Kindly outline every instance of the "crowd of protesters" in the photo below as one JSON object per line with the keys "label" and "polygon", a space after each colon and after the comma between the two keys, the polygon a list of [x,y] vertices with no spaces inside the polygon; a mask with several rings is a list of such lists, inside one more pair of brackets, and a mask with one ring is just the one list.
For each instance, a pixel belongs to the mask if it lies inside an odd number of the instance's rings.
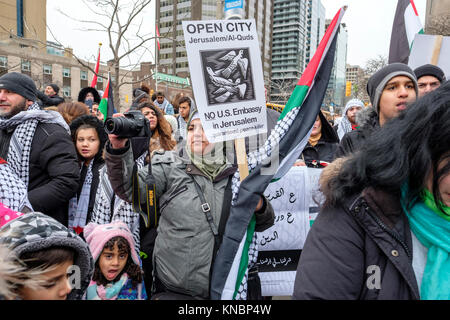
{"label": "crowd of protesters", "polygon": [[[219,229],[225,226],[231,204],[231,180],[238,167],[226,143],[210,143],[206,137],[194,99],[184,94],[178,95],[170,102],[162,91],[150,96],[151,89],[144,84],[133,90],[133,103],[126,112],[137,112],[145,117],[149,135],[126,138],[105,132],[103,114],[99,111],[100,93],[90,86],[81,90],[77,101],[64,101],[56,84],[49,84],[42,93],[27,75],[11,72],[0,77],[0,299],[15,300],[49,299],[128,300],[175,300],[208,299],[213,262],[221,242]],[[320,212],[309,232],[298,264],[293,299],[450,299],[450,85],[441,69],[430,64],[413,70],[402,63],[392,63],[378,70],[368,81],[367,88],[371,106],[353,98],[346,104],[340,122],[333,127],[320,110],[306,146],[294,166],[321,168],[320,189],[326,198]],[[255,209],[256,231],[261,232],[274,225],[275,213],[268,199],[261,195]],[[149,185],[153,185],[157,208],[153,213],[145,208]],[[68,270],[77,276],[74,286]],[[113,118],[124,116],[118,112]]]}

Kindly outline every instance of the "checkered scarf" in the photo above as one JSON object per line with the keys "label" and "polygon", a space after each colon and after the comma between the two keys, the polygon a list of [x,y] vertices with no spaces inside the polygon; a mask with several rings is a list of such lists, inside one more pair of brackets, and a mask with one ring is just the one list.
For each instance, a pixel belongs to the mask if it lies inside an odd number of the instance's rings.
{"label": "checkered scarf", "polygon": [[15,211],[22,212],[25,207],[32,208],[27,196],[27,188],[25,184],[11,168],[8,163],[1,161],[1,157],[0,159],[0,200],[5,206]]}
{"label": "checkered scarf", "polygon": [[343,136],[347,133],[352,131],[352,126],[346,114],[341,120],[338,125],[338,128],[337,132],[340,140],[341,140]]}
{"label": "checkered scarf", "polygon": [[[115,197],[106,169],[105,165],[99,172],[100,181],[96,196],[92,217],[90,222],[94,222],[98,224],[106,224],[118,220],[127,224],[133,234],[133,237],[136,244],[136,249],[139,255],[140,248],[139,223],[139,213],[134,212],[133,209],[132,204],[123,200],[116,196]],[[137,168],[140,169],[145,165],[145,159],[148,153],[147,151],[136,160]],[[111,213],[111,205],[114,196],[114,201],[113,210]]]}
{"label": "checkered scarf", "polygon": [[19,177],[28,188],[29,178],[29,161],[32,144],[36,128],[40,122],[47,123],[53,123],[61,125],[70,135],[70,128],[59,113],[55,111],[46,111],[40,110],[38,105],[35,102],[27,111],[23,111],[8,119],[0,118],[0,129],[5,129],[11,127],[16,127],[10,141],[7,160],[11,168]]}
{"label": "checkered scarf", "polygon": [[[94,161],[91,161],[88,166],[86,174],[81,191],[79,198],[77,194],[69,201],[69,228],[76,230],[79,227],[83,228],[86,224],[86,220],[88,211],[90,194],[93,177],[93,173],[92,169]],[[84,167],[84,163],[80,167],[80,173]]]}
{"label": "checkered scarf", "polygon": [[[281,140],[286,134],[288,130],[291,126],[301,108],[294,108],[282,119],[278,122],[263,146],[248,155],[248,167],[250,172],[263,163],[270,159],[273,151],[276,151]],[[249,264],[235,299],[238,300],[246,300],[247,296],[247,291],[248,271],[256,265],[258,252],[257,238],[257,234],[255,231],[249,249]],[[233,177],[232,182],[232,204],[234,204],[238,196],[240,185],[240,174],[238,170]]]}

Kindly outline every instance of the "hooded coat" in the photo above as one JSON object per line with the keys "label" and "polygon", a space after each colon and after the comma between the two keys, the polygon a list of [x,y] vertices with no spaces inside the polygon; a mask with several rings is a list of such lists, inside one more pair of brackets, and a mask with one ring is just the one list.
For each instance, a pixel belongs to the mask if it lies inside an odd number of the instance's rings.
{"label": "hooded coat", "polygon": [[[305,242],[297,269],[293,295],[293,299],[304,300],[316,299],[333,300],[420,300],[418,285],[412,265],[412,238],[408,220],[401,207],[399,198],[382,190],[370,187],[341,201],[343,205],[323,208],[311,228]],[[338,159],[324,169],[320,182],[321,188],[327,192],[334,192],[327,189],[327,181],[338,173],[345,159]]]}
{"label": "hooded coat", "polygon": [[333,161],[336,150],[338,146],[339,140],[336,132],[331,125],[320,110],[319,115],[322,125],[321,134],[321,138],[314,147],[308,142],[302,153],[300,158],[304,160],[307,166],[312,167],[316,167],[313,162],[318,164],[322,161],[329,163]]}
{"label": "hooded coat", "polygon": [[[87,214],[86,223],[90,221],[95,202],[95,199],[99,182],[99,173],[100,169],[104,166],[104,160],[102,156],[103,150],[108,137],[104,129],[103,124],[100,120],[93,116],[88,115],[84,115],[77,118],[71,122],[70,127],[72,138],[76,146],[76,133],[79,127],[84,124],[88,124],[94,126],[98,135],[100,142],[99,150],[92,161],[93,161],[92,170],[93,175],[90,192],[88,210]],[[77,193],[77,197],[79,198],[86,176],[87,172],[87,166],[83,166],[80,175],[80,182],[78,186]],[[79,160],[83,161],[79,154],[78,156]]]}
{"label": "hooded coat", "polygon": [[86,87],[80,90],[78,97],[78,101],[84,103],[85,101],[85,99],[88,93],[90,92],[93,94],[94,98],[94,102],[97,104],[99,104],[101,100],[101,98],[98,92],[95,88],[90,87]]}
{"label": "hooded coat", "polygon": [[68,247],[75,251],[75,256],[74,265],[79,267],[81,277],[74,284],[79,284],[79,288],[74,288],[68,296],[68,300],[81,300],[85,291],[88,286],[94,270],[94,262],[88,246],[80,237],[70,231],[64,226],[52,218],[39,212],[34,212],[22,215],[4,225],[0,230],[0,244],[4,245],[14,252],[19,257],[26,253],[56,247]]}

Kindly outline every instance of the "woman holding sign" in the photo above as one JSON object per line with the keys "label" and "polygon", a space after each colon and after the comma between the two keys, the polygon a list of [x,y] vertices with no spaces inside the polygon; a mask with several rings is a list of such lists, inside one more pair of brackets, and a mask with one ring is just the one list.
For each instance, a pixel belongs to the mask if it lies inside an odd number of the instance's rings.
{"label": "woman holding sign", "polygon": [[[158,227],[153,256],[154,262],[155,288],[152,299],[207,299],[209,295],[209,286],[212,262],[219,246],[231,204],[231,178],[236,170],[235,166],[229,163],[225,155],[225,143],[212,144],[207,140],[198,114],[195,110],[189,118],[187,126],[187,138],[184,158],[174,152],[155,153],[152,159],[152,174],[156,182],[156,197],[161,215]],[[128,141],[110,135],[110,144],[107,145],[105,158],[112,185],[117,195],[129,202],[132,198],[132,176],[133,160]],[[274,212],[269,202],[262,196],[255,210],[257,222],[256,231],[263,231],[274,224]],[[148,173],[148,167],[138,170],[140,193],[145,193],[144,181]]]}
{"label": "woman holding sign", "polygon": [[340,158],[324,170],[321,179],[321,188],[326,198],[324,206],[307,237],[298,266],[293,297],[299,299],[450,299],[450,98],[450,82],[419,100],[398,117],[388,122],[371,136],[361,151],[348,158]]}

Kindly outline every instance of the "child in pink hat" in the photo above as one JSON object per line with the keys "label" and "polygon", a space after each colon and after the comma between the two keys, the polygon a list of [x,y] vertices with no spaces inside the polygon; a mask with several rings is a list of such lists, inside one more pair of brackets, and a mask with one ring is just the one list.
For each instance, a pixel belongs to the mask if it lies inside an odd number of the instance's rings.
{"label": "child in pink hat", "polygon": [[86,293],[86,300],[146,300],[147,296],[144,283],[140,260],[136,252],[133,237],[127,225],[120,221],[115,221],[108,224],[101,224],[89,223],[84,229],[84,234],[92,255],[95,262],[95,267],[94,274]]}

